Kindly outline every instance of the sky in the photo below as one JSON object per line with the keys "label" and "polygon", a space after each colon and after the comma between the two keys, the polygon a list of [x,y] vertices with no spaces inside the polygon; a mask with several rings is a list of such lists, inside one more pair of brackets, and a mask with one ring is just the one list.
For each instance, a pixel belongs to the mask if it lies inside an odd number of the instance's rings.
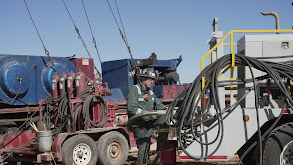
{"label": "sky", "polygon": [[[217,16],[219,20],[219,31],[223,31],[225,36],[230,30],[254,30],[275,29],[275,21],[273,16],[264,16],[259,13],[263,11],[274,11],[279,14],[281,22],[281,29],[292,29],[293,21],[293,11],[292,0],[117,0],[118,5],[129,44],[134,58],[139,59],[148,58],[154,51],[159,59],[174,59],[182,55],[183,59],[177,70],[180,76],[181,82],[186,83],[192,82],[200,72],[200,58],[206,54],[209,50],[209,45],[207,45],[207,40],[211,39],[212,30],[212,21]],[[28,6],[44,43],[51,56],[66,57],[76,54],[77,57],[88,57],[85,49],[76,32],[68,14],[61,0],[26,0]],[[0,0],[0,54],[28,55],[45,56],[44,50],[32,23],[23,0]],[[128,52],[119,32],[106,0],[84,0],[85,7],[93,30],[102,61],[107,61],[130,58]],[[88,48],[99,70],[101,71],[100,64],[94,46],[89,28],[82,5],[81,0],[64,0],[80,33]],[[115,5],[114,0],[109,0],[116,15],[118,17]],[[234,40],[237,41],[243,34],[235,36]]]}

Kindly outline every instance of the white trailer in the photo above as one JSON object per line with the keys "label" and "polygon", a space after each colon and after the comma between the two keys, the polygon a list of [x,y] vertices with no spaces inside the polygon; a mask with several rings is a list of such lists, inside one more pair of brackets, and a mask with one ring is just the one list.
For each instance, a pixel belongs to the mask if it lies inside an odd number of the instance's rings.
{"label": "white trailer", "polygon": [[[201,60],[202,66],[202,72],[194,81],[190,88],[183,94],[171,103],[170,107],[167,113],[170,125],[175,125],[178,129],[178,135],[179,149],[184,150],[180,154],[180,159],[194,159],[203,160],[226,161],[231,159],[233,155],[238,154],[241,159],[243,164],[262,164],[266,165],[285,164],[293,164],[293,122],[292,99],[293,93],[291,89],[292,83],[291,71],[293,72],[293,30],[232,30],[224,37],[222,31],[217,30],[217,17],[214,21],[214,30],[212,34],[212,38],[209,42],[211,49]],[[244,33],[246,34],[235,43],[233,41],[233,35],[236,33]],[[224,56],[224,45],[229,45],[230,54]],[[204,58],[209,57],[211,64],[204,68]],[[182,102],[174,116],[172,108]],[[223,42],[226,38],[230,38],[229,44]],[[237,51],[234,52],[233,45],[237,45]],[[282,34],[271,34],[278,32]]]}

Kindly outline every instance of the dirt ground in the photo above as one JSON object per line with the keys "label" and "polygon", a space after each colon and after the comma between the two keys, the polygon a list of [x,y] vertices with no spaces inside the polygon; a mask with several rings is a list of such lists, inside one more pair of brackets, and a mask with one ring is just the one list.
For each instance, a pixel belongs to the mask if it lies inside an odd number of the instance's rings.
{"label": "dirt ground", "polygon": [[[232,158],[230,161],[222,161],[218,162],[212,161],[204,161],[186,160],[180,160],[178,153],[177,151],[176,164],[189,165],[237,165],[239,158],[237,155],[233,157]],[[125,165],[135,165],[136,163],[137,151],[136,146],[135,148],[131,148],[131,150],[130,150],[127,162],[126,161]],[[152,144],[151,147],[151,158],[150,156],[151,162],[155,159],[156,155],[156,144]],[[156,164],[157,165],[161,165],[160,160],[158,160]]]}
{"label": "dirt ground", "polygon": [[[177,156],[176,163],[176,164],[189,165],[237,165],[238,161],[238,156],[236,159],[229,161],[213,162],[209,161],[207,162],[191,160],[181,160],[180,161],[179,156]],[[134,154],[129,156],[127,161],[125,165],[135,165],[136,163],[136,156],[138,155]],[[155,159],[156,155],[152,155],[151,158],[151,162]],[[157,165],[161,165],[160,160],[158,160],[156,164]]]}
{"label": "dirt ground", "polygon": [[[189,165],[237,165],[239,159],[237,155],[233,157],[232,158],[230,161],[228,161],[222,162],[224,161],[218,162],[212,161],[208,161],[202,162],[204,161],[186,160],[180,160],[178,152],[175,153],[177,153],[176,160],[176,164]],[[136,165],[137,152],[137,148],[135,147],[133,147],[129,152],[127,162],[126,160],[125,165]],[[150,157],[152,163],[153,161],[157,155],[156,150],[156,143],[152,144],[150,149],[151,151],[151,155]],[[161,161],[159,160],[154,164],[159,165],[163,165],[159,162]],[[24,163],[19,162],[15,164],[17,165],[21,165]],[[57,164],[60,165],[62,164]],[[170,165],[169,163],[168,165]],[[52,163],[53,165],[53,162]]]}

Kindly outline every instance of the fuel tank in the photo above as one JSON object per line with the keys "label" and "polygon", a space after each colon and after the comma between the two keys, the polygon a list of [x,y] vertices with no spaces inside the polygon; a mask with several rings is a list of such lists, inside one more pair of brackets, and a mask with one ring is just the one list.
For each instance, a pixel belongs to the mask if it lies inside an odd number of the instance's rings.
{"label": "fuel tank", "polygon": [[[52,93],[52,81],[51,79],[53,75],[63,73],[68,74],[71,70],[76,74],[76,69],[72,62],[66,58],[62,57],[51,57],[52,61],[49,60],[47,56],[41,56],[19,55],[10,55],[0,54],[0,103],[3,103],[13,105],[37,105],[40,98],[41,99],[45,99],[48,95]],[[53,60],[54,65],[51,64]]]}

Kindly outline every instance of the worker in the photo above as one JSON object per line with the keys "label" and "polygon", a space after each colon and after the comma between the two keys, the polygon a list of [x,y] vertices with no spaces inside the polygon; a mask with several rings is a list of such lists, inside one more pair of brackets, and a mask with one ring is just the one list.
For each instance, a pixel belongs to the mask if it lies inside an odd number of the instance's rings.
{"label": "worker", "polygon": [[[173,148],[167,142],[168,139],[169,127],[166,123],[166,115],[165,115],[159,117],[155,116],[149,116],[143,117],[135,121],[132,126],[132,131],[134,134],[134,138],[135,138],[138,150],[137,163],[140,165],[149,164],[149,156],[152,132],[155,127],[159,126],[159,135],[157,139],[157,151],[171,150]],[[156,77],[154,71],[149,68],[143,70],[139,77],[140,77],[140,82],[136,85],[131,88],[128,95],[127,101],[128,109],[127,111],[128,115],[128,119],[135,115],[143,113],[147,113],[147,111],[167,109],[157,98],[151,89],[153,85],[154,81]]]}

